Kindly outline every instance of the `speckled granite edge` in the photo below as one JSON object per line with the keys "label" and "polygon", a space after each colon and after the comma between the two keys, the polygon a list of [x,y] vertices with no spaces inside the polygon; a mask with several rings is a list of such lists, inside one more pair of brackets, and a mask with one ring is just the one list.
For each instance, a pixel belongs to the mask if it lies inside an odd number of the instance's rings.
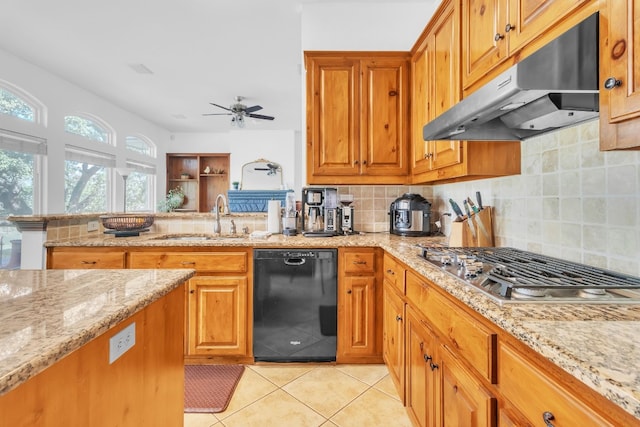
{"label": "speckled granite edge", "polygon": [[[182,269],[178,270],[163,270],[163,273],[154,284],[150,284],[148,291],[131,297],[124,301],[116,307],[97,315],[92,321],[91,327],[81,329],[74,333],[61,336],[56,339],[48,339],[38,343],[37,353],[29,354],[21,354],[21,359],[13,364],[11,359],[7,361],[3,361],[0,367],[0,396],[15,388],[98,336],[124,321],[181,285],[195,274],[195,270]],[[109,275],[109,281],[117,282],[118,277],[113,277],[117,273],[127,272],[123,275],[128,279],[135,278],[136,274],[141,275],[148,274],[150,270],[91,270],[86,273],[100,276]],[[64,270],[46,271],[39,272],[25,271],[27,273],[41,273],[45,281]],[[19,282],[21,270],[12,272]],[[47,298],[43,295],[41,303],[47,305]],[[54,292],[48,288],[46,292]],[[65,286],[63,281],[59,286]]]}

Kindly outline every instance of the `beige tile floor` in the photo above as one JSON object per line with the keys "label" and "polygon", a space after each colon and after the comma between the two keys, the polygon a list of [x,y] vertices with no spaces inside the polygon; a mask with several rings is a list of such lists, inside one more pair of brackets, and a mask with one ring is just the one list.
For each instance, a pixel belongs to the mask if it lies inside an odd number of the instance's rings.
{"label": "beige tile floor", "polygon": [[408,417],[384,365],[269,365],[248,365],[225,412],[214,414],[184,414],[184,427],[267,427],[271,426],[304,427],[320,426],[327,427],[373,427],[377,426],[412,427]]}

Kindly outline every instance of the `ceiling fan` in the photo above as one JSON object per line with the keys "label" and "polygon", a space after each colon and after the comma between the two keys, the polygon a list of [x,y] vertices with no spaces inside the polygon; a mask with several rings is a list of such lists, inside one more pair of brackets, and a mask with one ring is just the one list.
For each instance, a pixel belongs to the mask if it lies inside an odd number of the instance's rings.
{"label": "ceiling fan", "polygon": [[232,115],[231,121],[232,125],[236,125],[240,127],[244,127],[244,121],[245,117],[267,120],[274,120],[274,117],[260,114],[253,113],[262,109],[262,107],[258,105],[248,107],[241,103],[244,97],[240,96],[236,96],[235,99],[236,103],[232,105],[228,108],[218,104],[210,103],[212,105],[228,111],[224,113],[211,113],[203,114],[204,116],[213,115]]}

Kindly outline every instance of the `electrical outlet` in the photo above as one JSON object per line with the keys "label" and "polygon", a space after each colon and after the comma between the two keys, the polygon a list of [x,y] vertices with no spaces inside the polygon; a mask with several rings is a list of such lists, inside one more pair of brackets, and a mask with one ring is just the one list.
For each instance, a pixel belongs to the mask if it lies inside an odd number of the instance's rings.
{"label": "electrical outlet", "polygon": [[97,220],[87,221],[87,230],[88,232],[97,231],[99,228],[99,223]]}
{"label": "electrical outlet", "polygon": [[134,322],[110,338],[109,343],[109,364],[111,364],[120,357],[127,351],[132,348],[135,344],[135,322]]}

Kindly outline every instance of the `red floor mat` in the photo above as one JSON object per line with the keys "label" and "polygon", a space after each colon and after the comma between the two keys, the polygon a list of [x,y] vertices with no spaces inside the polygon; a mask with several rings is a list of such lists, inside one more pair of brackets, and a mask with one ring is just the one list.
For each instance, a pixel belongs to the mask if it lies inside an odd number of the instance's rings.
{"label": "red floor mat", "polygon": [[184,412],[195,413],[215,413],[222,412],[226,409],[238,382],[245,368],[243,365],[185,365],[185,407]]}

